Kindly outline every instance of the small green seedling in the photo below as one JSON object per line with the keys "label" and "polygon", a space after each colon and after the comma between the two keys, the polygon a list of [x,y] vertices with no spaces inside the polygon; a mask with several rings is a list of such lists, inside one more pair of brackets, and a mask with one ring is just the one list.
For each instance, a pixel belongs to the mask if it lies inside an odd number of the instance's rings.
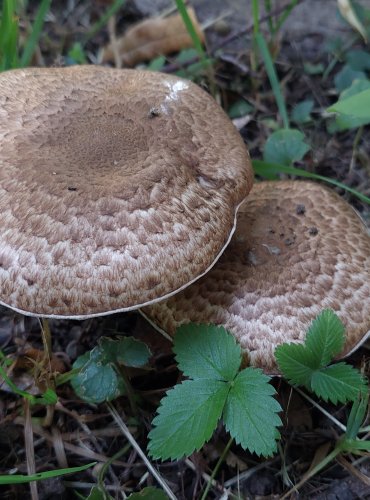
{"label": "small green seedling", "polygon": [[126,391],[126,384],[121,369],[122,366],[134,367],[140,367],[146,364],[151,354],[147,346],[143,343],[132,338],[128,337],[118,340],[112,340],[103,336],[95,348],[79,357],[73,365],[73,369],[77,369],[80,371],[71,377],[71,384],[76,394],[83,400],[94,403],[98,403],[115,399]]}
{"label": "small green seedling", "polygon": [[179,367],[189,379],[169,390],[161,402],[157,415],[153,421],[154,428],[149,435],[149,452],[152,457],[158,459],[178,459],[200,449],[210,438],[221,418],[230,434],[242,447],[259,455],[270,456],[276,449],[276,440],[280,437],[277,428],[282,424],[278,414],[282,409],[273,396],[276,390],[269,384],[269,377],[263,374],[260,369],[252,368],[240,369],[242,359],[240,347],[235,340],[224,328],[213,326],[188,324],[179,328],[174,339],[174,350]]}
{"label": "small green seedling", "polygon": [[7,358],[0,349],[0,381],[3,380],[13,392],[13,393],[18,395],[29,401],[30,405],[34,405],[38,404],[43,405],[53,405],[57,403],[58,399],[57,395],[54,390],[50,388],[46,389],[44,393],[40,396],[35,396],[30,393],[19,388],[16,385],[10,378],[7,373],[6,368],[8,366],[13,362]]}
{"label": "small green seedling", "polygon": [[329,309],[323,311],[312,323],[308,331],[304,344],[284,344],[276,348],[275,353],[276,359],[283,376],[293,385],[302,385],[326,401],[330,401],[335,404],[339,402],[355,401],[361,393],[365,394],[367,390],[366,382],[358,370],[344,362],[330,364],[336,355],[342,351],[345,340],[343,324],[335,313]]}

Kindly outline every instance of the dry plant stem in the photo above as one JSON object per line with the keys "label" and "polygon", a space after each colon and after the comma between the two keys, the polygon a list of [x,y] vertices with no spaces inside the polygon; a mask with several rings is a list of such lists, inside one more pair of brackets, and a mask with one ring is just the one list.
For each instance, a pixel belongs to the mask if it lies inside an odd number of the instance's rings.
{"label": "dry plant stem", "polygon": [[[222,491],[222,495],[224,495],[228,493],[226,489],[222,487],[222,485],[218,483],[215,479],[211,479],[210,475],[204,472],[201,475],[203,479],[207,482],[209,482],[212,486],[217,488]],[[185,459],[185,464],[193,471],[197,473],[199,472],[199,468],[188,458]]]}
{"label": "dry plant stem", "polygon": [[150,472],[164,490],[171,500],[177,500],[176,497],[167,484],[156,469],[152,465],[139,445],[130,432],[126,425],[121,418],[116,409],[111,402],[107,402],[106,404],[109,411],[111,415],[127,439],[131,444],[142,459]]}
{"label": "dry plant stem", "polygon": [[50,360],[52,351],[52,347],[51,334],[48,320],[47,318],[43,318],[41,319],[42,331],[42,338],[44,346],[44,349],[45,353],[49,360]]}
{"label": "dry plant stem", "polygon": [[297,484],[281,497],[281,500],[283,500],[290,497],[293,493],[297,493],[299,488],[301,488],[310,478],[314,476],[333,460],[334,460],[339,453],[340,453],[340,449],[336,448],[331,452],[321,462],[311,469],[308,473],[303,476],[302,480],[297,483]]}
{"label": "dry plant stem", "polygon": [[278,461],[281,457],[275,457],[275,458],[269,461],[265,461],[257,465],[230,479],[224,483],[224,488],[227,488],[234,487],[235,484],[238,484],[242,482],[247,480],[249,478],[254,474],[260,470],[267,468]]}
{"label": "dry plant stem", "polygon": [[[28,476],[36,473],[35,461],[33,436],[32,419],[30,407],[30,403],[27,399],[23,399],[23,403],[25,419],[24,424],[25,449],[26,453],[27,470]],[[37,483],[35,481],[29,482],[31,495],[32,500],[38,500],[39,496],[38,495]]]}
{"label": "dry plant stem", "polygon": [[297,387],[293,388],[302,396],[314,406],[318,409],[328,418],[344,432],[347,430],[346,426],[339,421],[328,412],[303,391]]}
{"label": "dry plant stem", "polygon": [[109,19],[108,24],[108,30],[110,43],[113,49],[114,61],[115,67],[119,69],[123,68],[122,67],[122,60],[119,53],[119,49],[117,44],[117,40],[115,28],[116,24],[116,20],[115,16],[113,16]]}
{"label": "dry plant stem", "polygon": [[[52,352],[52,344],[51,333],[49,323],[47,318],[41,318],[41,327],[42,337],[44,349],[44,357],[43,364],[46,370],[50,373],[50,363]],[[55,406],[53,405],[47,405],[46,410],[46,415],[42,426],[49,427],[51,424],[53,419]],[[55,388],[54,380],[53,382],[49,377],[49,382],[53,391]]]}

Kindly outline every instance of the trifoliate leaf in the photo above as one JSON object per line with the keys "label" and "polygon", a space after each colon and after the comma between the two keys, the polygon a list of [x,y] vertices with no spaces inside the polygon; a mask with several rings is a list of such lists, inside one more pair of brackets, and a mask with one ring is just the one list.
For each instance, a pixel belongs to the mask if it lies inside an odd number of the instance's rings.
{"label": "trifoliate leaf", "polygon": [[278,426],[282,425],[280,417],[276,414],[282,410],[279,404],[272,396],[275,392],[274,388],[268,383],[270,379],[258,369],[252,368],[247,368],[240,372],[236,377],[229,392],[223,414],[223,418],[226,428],[237,443],[240,443],[243,448],[260,455],[267,456],[271,455],[276,449],[276,441],[280,435],[277,429]]}
{"label": "trifoliate leaf", "polygon": [[290,343],[291,344],[282,344],[275,349],[275,357],[280,370],[285,378],[293,385],[305,385],[309,387],[310,381],[313,371],[319,367],[319,363],[315,358],[312,352],[303,345]]}
{"label": "trifoliate leaf", "polygon": [[339,402],[344,403],[349,400],[353,401],[357,399],[361,391],[365,392],[367,389],[364,380],[359,371],[351,366],[343,362],[323,368],[313,373],[311,380],[311,389],[317,395],[326,401],[330,400],[331,402],[335,404]]}
{"label": "trifoliate leaf", "polygon": [[179,367],[184,373],[187,376],[195,379],[200,378],[222,380],[230,381],[233,380],[241,364],[241,348],[236,342],[234,337],[223,328],[210,325],[202,325],[188,324],[180,327],[177,331],[174,341],[174,350]]}
{"label": "trifoliate leaf", "polygon": [[179,459],[185,455],[189,455],[202,447],[205,442],[209,440],[221,416],[230,385],[222,381],[202,379],[196,380],[187,380],[171,389],[162,400],[157,415],[153,421],[155,427],[149,434],[149,443],[148,447],[150,455],[156,459]]}
{"label": "trifoliate leaf", "polygon": [[317,363],[318,367],[322,367],[331,362],[335,355],[341,351],[344,345],[345,339],[345,329],[343,324],[336,314],[331,309],[326,309],[321,312],[311,324],[307,333],[305,342],[305,346],[312,352]]}

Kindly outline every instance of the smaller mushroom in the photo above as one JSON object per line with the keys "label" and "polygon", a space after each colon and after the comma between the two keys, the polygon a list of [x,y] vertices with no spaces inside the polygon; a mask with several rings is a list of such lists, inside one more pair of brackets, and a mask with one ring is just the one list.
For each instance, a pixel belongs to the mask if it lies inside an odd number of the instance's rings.
{"label": "smaller mushroom", "polygon": [[363,222],[354,209],[334,192],[315,183],[296,181],[262,182],[255,186],[239,212],[236,231],[228,247],[216,265],[208,274],[188,288],[167,300],[144,308],[143,315],[172,336],[179,325],[191,322],[222,325],[233,334],[249,357],[250,364],[262,368],[266,373],[279,374],[273,351],[277,346],[286,342],[302,342],[313,319],[325,308],[330,308],[337,314],[346,327],[346,342],[341,357],[347,355],[363,342],[370,333],[370,237]]}

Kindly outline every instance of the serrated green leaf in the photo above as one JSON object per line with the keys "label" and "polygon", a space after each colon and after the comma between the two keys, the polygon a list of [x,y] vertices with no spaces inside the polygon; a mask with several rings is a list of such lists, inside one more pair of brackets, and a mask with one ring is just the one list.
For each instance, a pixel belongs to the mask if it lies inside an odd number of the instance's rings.
{"label": "serrated green leaf", "polygon": [[232,381],[237,373],[241,363],[241,348],[236,342],[235,338],[227,332],[224,328],[211,325],[203,325],[187,324],[180,327],[177,331],[174,340],[174,350],[179,367],[183,371],[186,376],[196,379],[200,378],[205,379],[212,379]]}
{"label": "serrated green leaf", "polygon": [[360,392],[366,390],[365,384],[360,372],[351,366],[343,362],[337,364],[331,365],[314,372],[311,379],[311,390],[325,401],[330,401],[335,404],[339,402],[344,403],[349,400],[354,401],[359,397]]}
{"label": "serrated green leaf", "polygon": [[177,459],[189,455],[202,447],[205,442],[209,440],[221,416],[222,412],[229,389],[229,385],[222,381],[202,379],[187,380],[171,389],[162,400],[157,415],[152,422],[155,426],[149,434],[149,442],[148,449],[151,456],[155,459]]}
{"label": "serrated green leaf", "polygon": [[237,443],[240,443],[243,448],[260,455],[267,456],[271,455],[276,449],[276,441],[280,435],[277,429],[278,426],[282,425],[280,418],[277,413],[283,410],[273,396],[275,390],[269,383],[270,378],[263,374],[261,370],[253,368],[247,368],[237,375],[227,398],[223,414],[223,418],[226,428]]}
{"label": "serrated green leaf", "polygon": [[72,377],[70,382],[77,396],[86,401],[94,403],[98,403],[113,399],[119,395],[121,387],[116,373],[111,364],[103,364],[99,361],[90,358],[89,354],[94,354],[91,350],[91,353],[86,353],[78,358],[73,365],[73,368],[79,368],[80,372]]}
{"label": "serrated green leaf", "polygon": [[338,354],[342,349],[345,342],[345,329],[343,324],[337,315],[331,309],[326,309],[321,312],[311,324],[308,330],[305,342],[305,346],[312,352],[319,367],[323,367],[330,363],[337,353]]}
{"label": "serrated green leaf", "polygon": [[310,150],[310,146],[304,142],[304,134],[297,130],[291,129],[283,129],[272,133],[269,137],[265,144],[263,154],[264,161],[268,162],[279,163],[287,165],[291,165],[295,161],[301,160],[306,153]]}
{"label": "serrated green leaf", "polygon": [[291,343],[289,344],[282,344],[275,349],[275,357],[280,370],[285,378],[294,385],[303,385],[307,386],[309,384],[313,371],[318,368],[319,365],[312,352],[307,349],[304,345]]}
{"label": "serrated green leaf", "polygon": [[139,492],[135,493],[133,493],[129,496],[127,500],[144,500],[142,499],[149,500],[168,500],[168,496],[161,490],[157,488],[153,487],[147,487],[145,488]]}

